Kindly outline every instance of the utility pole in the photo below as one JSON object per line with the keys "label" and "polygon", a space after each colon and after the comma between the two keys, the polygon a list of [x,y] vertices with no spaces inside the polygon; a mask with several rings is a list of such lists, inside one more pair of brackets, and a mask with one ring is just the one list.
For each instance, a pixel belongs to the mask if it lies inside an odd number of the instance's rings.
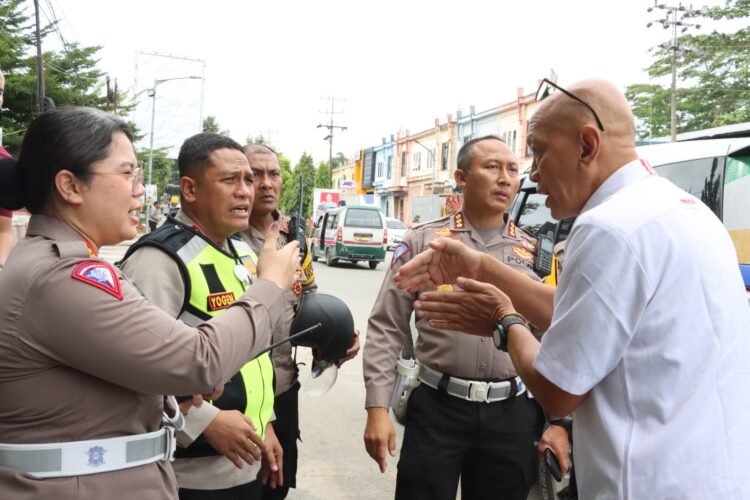
{"label": "utility pole", "polygon": [[334,130],[338,129],[342,131],[347,130],[346,126],[334,125],[334,114],[340,114],[344,111],[335,111],[335,105],[336,101],[345,102],[345,99],[339,99],[331,97],[325,99],[330,100],[330,111],[321,111],[329,114],[329,124],[318,124],[316,128],[326,127],[330,133],[323,140],[329,140],[329,160],[328,164],[329,168],[329,183],[333,189],[332,172],[333,168],[332,159],[332,146],[334,134]]}
{"label": "utility pole", "polygon": [[110,111],[111,91],[110,78],[109,74],[107,74],[106,79],[106,111],[108,112]]}
{"label": "utility pole", "polygon": [[[650,28],[655,23],[659,23],[665,29],[672,28],[672,39],[670,48],[671,52],[671,72],[672,76],[671,87],[671,141],[676,142],[676,89],[677,67],[677,53],[679,49],[677,38],[677,27],[682,26],[681,33],[685,33],[689,28],[694,27],[700,29],[700,24],[688,23],[682,20],[687,16],[700,15],[700,10],[692,10],[692,4],[688,7],[684,6],[680,3],[676,6],[670,6],[663,3],[661,5],[654,0],[654,6],[647,9],[649,13],[655,10],[661,10],[665,11],[665,17],[648,23],[646,28]],[[663,44],[661,48],[666,48]]]}
{"label": "utility pole", "polygon": [[44,110],[45,96],[44,69],[40,30],[40,21],[38,0],[34,0],[36,29],[35,28],[36,37],[37,59],[37,114],[41,114]]}

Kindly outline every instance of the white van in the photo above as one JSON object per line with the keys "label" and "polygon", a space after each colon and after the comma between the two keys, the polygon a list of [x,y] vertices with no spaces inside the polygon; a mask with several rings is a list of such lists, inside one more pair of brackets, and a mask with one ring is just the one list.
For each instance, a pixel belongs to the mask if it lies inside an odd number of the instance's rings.
{"label": "white van", "polygon": [[659,175],[668,179],[679,187],[700,199],[722,220],[734,243],[745,286],[750,300],[750,138],[729,138],[686,141],[645,146],[638,148],[639,156],[649,161]]}
{"label": "white van", "polygon": [[313,262],[321,257],[325,258],[326,264],[331,266],[341,261],[356,263],[360,261],[367,261],[371,269],[375,269],[379,263],[384,261],[388,242],[388,233],[384,217],[378,208],[367,206],[346,206],[327,211],[319,220],[315,229],[317,237],[313,239]]}

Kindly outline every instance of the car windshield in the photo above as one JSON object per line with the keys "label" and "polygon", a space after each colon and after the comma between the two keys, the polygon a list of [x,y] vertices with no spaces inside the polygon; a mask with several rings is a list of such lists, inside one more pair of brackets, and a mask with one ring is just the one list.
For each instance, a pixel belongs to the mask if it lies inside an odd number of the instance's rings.
{"label": "car windshield", "polygon": [[377,210],[361,209],[348,209],[346,216],[344,226],[349,227],[374,228],[382,228],[383,224],[380,215]]}
{"label": "car windshield", "polygon": [[390,229],[406,229],[406,227],[401,221],[397,220],[387,220],[387,228]]}

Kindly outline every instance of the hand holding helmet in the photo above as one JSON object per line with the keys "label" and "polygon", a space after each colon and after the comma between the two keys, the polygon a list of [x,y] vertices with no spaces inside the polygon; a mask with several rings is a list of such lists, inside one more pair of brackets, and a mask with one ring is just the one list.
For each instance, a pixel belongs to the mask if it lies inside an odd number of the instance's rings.
{"label": "hand holding helmet", "polygon": [[309,387],[304,390],[311,396],[321,395],[328,391],[335,382],[337,375],[337,362],[348,355],[353,343],[354,322],[350,311],[344,302],[334,296],[328,294],[312,292],[303,295],[290,331],[290,336],[297,334],[317,324],[321,326],[295,338],[294,344],[314,348],[317,352],[317,357],[314,361]]}

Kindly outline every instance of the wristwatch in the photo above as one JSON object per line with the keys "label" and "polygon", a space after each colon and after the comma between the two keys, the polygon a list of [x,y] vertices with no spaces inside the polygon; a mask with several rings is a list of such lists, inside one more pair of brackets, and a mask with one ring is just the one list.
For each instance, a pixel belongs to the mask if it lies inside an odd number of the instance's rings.
{"label": "wristwatch", "polygon": [[528,329],[529,327],[528,323],[520,314],[514,313],[510,313],[500,318],[493,332],[493,341],[496,348],[505,352],[507,352],[507,334],[509,327],[515,324],[520,324],[524,326]]}

